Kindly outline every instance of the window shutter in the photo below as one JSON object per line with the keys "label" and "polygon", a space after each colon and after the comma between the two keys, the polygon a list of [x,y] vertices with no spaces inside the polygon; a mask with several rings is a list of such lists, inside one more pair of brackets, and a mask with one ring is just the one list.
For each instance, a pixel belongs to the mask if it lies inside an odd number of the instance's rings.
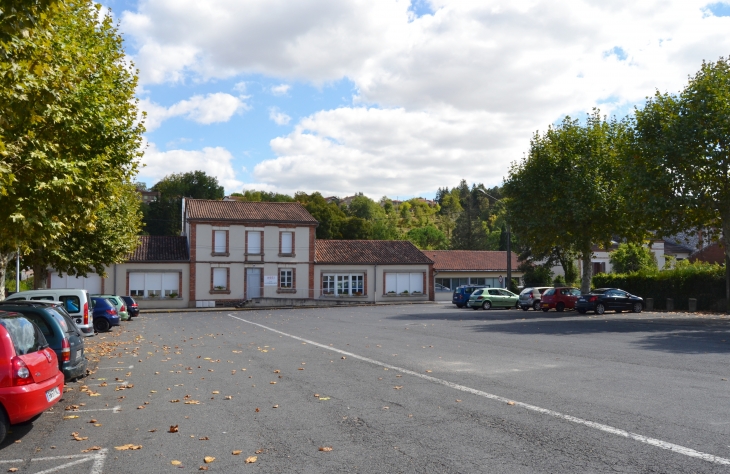
{"label": "window shutter", "polygon": [[213,268],[213,284],[214,288],[216,287],[220,287],[227,288],[227,268]]}
{"label": "window shutter", "polygon": [[158,273],[147,273],[145,280],[145,290],[148,292],[152,290],[153,291],[161,292],[162,286],[162,274]]}
{"label": "window shutter", "polygon": [[415,292],[419,292],[423,293],[423,273],[410,273],[410,291],[411,293]]}
{"label": "window shutter", "polygon": [[386,293],[393,292],[397,292],[397,280],[396,275],[398,274],[390,273],[386,273],[385,276],[385,287],[386,285],[385,291]]}
{"label": "window shutter", "polygon": [[248,254],[258,254],[262,253],[261,250],[261,232],[255,231],[250,231],[248,234]]}
{"label": "window shutter", "polygon": [[226,253],[227,250],[226,245],[226,231],[215,231],[214,234],[215,235],[214,250],[215,253]]}
{"label": "window shutter", "polygon": [[292,244],[292,232],[283,232],[281,238],[281,253],[285,254],[289,254],[293,253]]}
{"label": "window shutter", "polygon": [[166,291],[174,292],[179,294],[179,273],[163,273],[162,276],[162,286],[163,292]]}
{"label": "window shutter", "polygon": [[145,273],[129,273],[129,287],[130,291],[144,291],[145,287]]}
{"label": "window shutter", "polygon": [[402,293],[405,291],[410,291],[410,281],[408,273],[397,273],[397,293]]}

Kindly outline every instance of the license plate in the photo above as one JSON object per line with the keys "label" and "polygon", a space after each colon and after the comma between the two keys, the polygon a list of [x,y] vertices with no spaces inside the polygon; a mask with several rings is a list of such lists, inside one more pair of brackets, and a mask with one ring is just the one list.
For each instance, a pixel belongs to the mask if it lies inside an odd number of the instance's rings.
{"label": "license plate", "polygon": [[585,301],[585,299],[583,298],[578,298],[578,301]]}
{"label": "license plate", "polygon": [[48,402],[52,401],[59,397],[60,397],[60,391],[58,387],[54,387],[46,392],[46,397]]}

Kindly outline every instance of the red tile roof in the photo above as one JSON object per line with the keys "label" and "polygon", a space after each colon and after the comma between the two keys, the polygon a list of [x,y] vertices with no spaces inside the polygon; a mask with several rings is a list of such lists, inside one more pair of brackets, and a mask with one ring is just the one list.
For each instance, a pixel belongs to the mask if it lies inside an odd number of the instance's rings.
{"label": "red tile roof", "polygon": [[178,261],[189,261],[189,256],[186,236],[139,236],[139,244],[133,253],[127,256],[127,261],[132,262],[155,262]]}
{"label": "red tile roof", "polygon": [[719,243],[713,243],[697,251],[690,256],[689,259],[692,263],[698,261],[703,262],[720,264],[724,264],[725,260],[725,255],[724,248],[719,245]]}
{"label": "red tile roof", "polygon": [[[483,251],[461,250],[424,250],[423,253],[429,258],[435,262],[434,267],[434,271],[506,271],[507,265],[507,251]],[[517,255],[512,251],[512,270],[516,270],[519,264]]]}
{"label": "red tile roof", "polygon": [[289,203],[271,202],[256,202],[226,201],[195,199],[185,199],[185,208],[188,220],[223,221],[239,221],[263,223],[279,223],[315,225],[319,222],[298,202]]}
{"label": "red tile roof", "polygon": [[317,239],[315,244],[316,256],[316,263],[323,264],[432,264],[431,260],[427,257],[414,245],[409,241],[363,240],[323,240]]}

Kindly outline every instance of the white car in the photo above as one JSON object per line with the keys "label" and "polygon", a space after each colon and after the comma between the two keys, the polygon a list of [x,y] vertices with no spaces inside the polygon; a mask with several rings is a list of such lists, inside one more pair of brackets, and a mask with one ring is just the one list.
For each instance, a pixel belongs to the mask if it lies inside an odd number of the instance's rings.
{"label": "white car", "polygon": [[21,300],[40,300],[59,301],[63,303],[64,307],[76,324],[79,330],[86,336],[94,336],[93,315],[93,304],[87,290],[83,289],[41,289],[39,290],[31,290],[15,293],[6,298],[6,301]]}

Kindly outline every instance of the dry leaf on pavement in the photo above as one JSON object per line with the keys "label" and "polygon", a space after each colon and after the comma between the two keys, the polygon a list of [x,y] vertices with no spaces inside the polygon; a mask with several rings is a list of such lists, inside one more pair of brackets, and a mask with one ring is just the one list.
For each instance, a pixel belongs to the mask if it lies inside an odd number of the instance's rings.
{"label": "dry leaf on pavement", "polygon": [[232,455],[240,455],[242,452],[242,450],[234,450],[233,452],[232,450]]}
{"label": "dry leaf on pavement", "polygon": [[204,462],[206,463],[210,463],[214,462],[216,458],[211,456],[208,456],[204,457]]}
{"label": "dry leaf on pavement", "polygon": [[81,437],[78,432],[74,432],[70,435],[77,441],[83,441],[88,439],[88,437]]}
{"label": "dry leaf on pavement", "polygon": [[201,471],[206,471],[208,470],[208,466],[203,466],[205,465],[199,467],[200,472]]}
{"label": "dry leaf on pavement", "polygon": [[333,449],[332,447],[328,446],[321,446],[323,447],[319,447],[319,451],[328,452],[332,451]]}
{"label": "dry leaf on pavement", "polygon": [[68,416],[64,416],[63,419],[75,419],[80,417],[77,415],[70,415]]}
{"label": "dry leaf on pavement", "polygon": [[508,401],[507,404],[510,405],[515,405],[515,402],[513,401]]}
{"label": "dry leaf on pavement", "polygon": [[250,456],[246,458],[245,463],[255,463],[257,460],[257,456]]}
{"label": "dry leaf on pavement", "polygon": [[178,425],[171,425],[168,432],[171,433],[177,433],[178,431]]}
{"label": "dry leaf on pavement", "polygon": [[124,445],[115,447],[115,449],[120,451],[133,450],[138,450],[142,448],[142,445],[126,444]]}
{"label": "dry leaf on pavement", "polygon": [[403,386],[394,386],[395,391],[396,390],[399,390],[403,388]]}
{"label": "dry leaf on pavement", "polygon": [[81,451],[83,453],[85,453],[93,451],[101,450],[102,448],[98,446],[93,446],[91,447]]}
{"label": "dry leaf on pavement", "polygon": [[8,472],[17,472],[18,470],[18,468],[14,467],[12,467],[8,469]]}
{"label": "dry leaf on pavement", "polygon": [[173,460],[172,459],[171,464],[175,466],[179,466],[182,465],[182,462],[177,460]]}

